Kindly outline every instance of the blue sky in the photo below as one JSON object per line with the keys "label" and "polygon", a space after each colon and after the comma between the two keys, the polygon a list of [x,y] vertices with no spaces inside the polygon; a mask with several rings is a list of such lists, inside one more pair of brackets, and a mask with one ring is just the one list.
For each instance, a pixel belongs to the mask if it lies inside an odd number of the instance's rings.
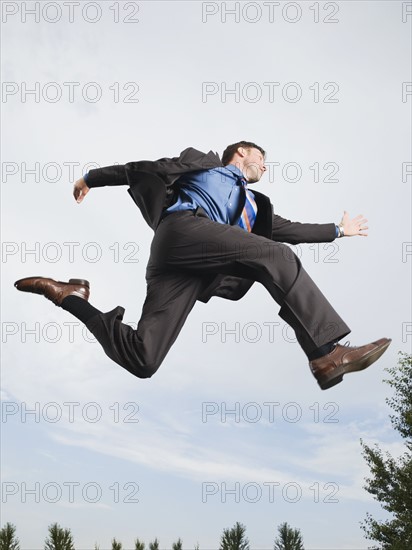
{"label": "blue sky", "polygon": [[[283,3],[271,8],[266,3],[202,2],[99,2],[82,10],[73,7],[73,22],[64,4],[39,2],[38,22],[25,12],[34,2],[9,2],[2,22],[2,242],[2,522],[16,523],[22,548],[41,549],[50,522],[72,528],[77,549],[108,548],[114,536],[130,549],[136,536],[148,542],[157,536],[164,549],[180,536],[186,548],[217,549],[222,529],[243,522],[253,549],[270,549],[281,521],[301,529],[307,549],[360,549],[368,546],[359,525],[368,511],[383,519],[384,513],[362,487],[368,470],[361,455],[360,438],[397,454],[403,450],[389,423],[384,369],[396,364],[398,350],[410,351],[412,338],[410,300],[410,106],[412,100],[403,82],[410,82],[410,25],[401,21],[406,2],[319,2],[319,23],[311,2]],[[310,275],[351,328],[350,343],[357,346],[387,335],[394,342],[379,362],[365,372],[349,376],[337,387],[322,393],[310,373],[306,359],[266,290],[257,283],[239,303],[214,298],[207,304],[197,304],[158,373],[150,380],[138,380],[110,361],[76,319],[39,296],[16,293],[12,282],[24,276],[41,275],[63,280],[76,276],[91,280],[91,303],[105,312],[121,304],[126,310],[124,321],[137,324],[145,296],[145,270],[152,234],[124,188],[93,189],[79,206],[71,196],[73,182],[91,166],[175,156],[188,146],[221,152],[226,145],[242,138],[264,146],[271,169],[255,187],[270,197],[277,214],[292,220],[318,223],[339,222],[345,208],[352,216],[362,213],[369,219],[369,237],[294,247]]]}

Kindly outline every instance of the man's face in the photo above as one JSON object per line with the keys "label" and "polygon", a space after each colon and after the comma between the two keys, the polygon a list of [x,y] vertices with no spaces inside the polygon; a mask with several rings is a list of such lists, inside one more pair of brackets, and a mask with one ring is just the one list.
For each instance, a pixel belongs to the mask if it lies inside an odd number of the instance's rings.
{"label": "man's face", "polygon": [[246,153],[243,160],[244,166],[244,172],[246,179],[249,183],[254,183],[259,181],[266,169],[264,162],[264,158],[262,154],[258,149],[254,148],[244,149]]}

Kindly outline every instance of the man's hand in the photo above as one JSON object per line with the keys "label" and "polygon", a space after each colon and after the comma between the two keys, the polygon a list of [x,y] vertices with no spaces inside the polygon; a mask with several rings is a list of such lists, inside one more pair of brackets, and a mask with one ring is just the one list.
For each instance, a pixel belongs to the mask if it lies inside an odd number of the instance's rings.
{"label": "man's hand", "polygon": [[369,228],[365,224],[369,221],[362,216],[364,215],[359,215],[351,220],[348,213],[344,210],[344,214],[340,223],[343,226],[344,236],[367,236],[366,230]]}
{"label": "man's hand", "polygon": [[89,191],[90,190],[88,186],[87,186],[83,177],[76,181],[74,186],[73,193],[75,199],[77,203],[81,203],[83,200],[85,196]]}

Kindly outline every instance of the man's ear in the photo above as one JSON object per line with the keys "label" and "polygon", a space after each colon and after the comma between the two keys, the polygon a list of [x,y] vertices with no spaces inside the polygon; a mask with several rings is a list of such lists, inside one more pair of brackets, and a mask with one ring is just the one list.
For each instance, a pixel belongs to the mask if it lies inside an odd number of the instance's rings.
{"label": "man's ear", "polygon": [[240,146],[239,148],[238,146],[237,153],[240,155],[238,156],[244,157],[246,155],[246,151],[244,147]]}

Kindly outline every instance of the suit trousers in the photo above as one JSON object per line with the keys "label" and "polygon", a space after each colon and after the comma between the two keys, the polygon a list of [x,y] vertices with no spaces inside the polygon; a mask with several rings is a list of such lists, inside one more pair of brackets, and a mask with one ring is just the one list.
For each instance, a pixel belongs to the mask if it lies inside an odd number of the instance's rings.
{"label": "suit trousers", "polygon": [[264,285],[274,300],[280,307],[279,316],[294,329],[298,342],[307,355],[326,343],[339,340],[349,333],[350,329],[339,316],[303,268],[299,259],[288,246],[246,231],[240,227],[222,224],[211,220],[202,208],[195,211],[189,210],[172,213],[163,218],[157,228],[151,246],[151,252],[146,271],[147,294],[142,310],[142,314],[136,330],[122,322],[125,309],[120,306],[109,312],[92,317],[86,324],[111,359],[139,378],[149,378],[156,372],[176,339],[185,321],[197,300],[216,275],[223,274],[259,282]]}

